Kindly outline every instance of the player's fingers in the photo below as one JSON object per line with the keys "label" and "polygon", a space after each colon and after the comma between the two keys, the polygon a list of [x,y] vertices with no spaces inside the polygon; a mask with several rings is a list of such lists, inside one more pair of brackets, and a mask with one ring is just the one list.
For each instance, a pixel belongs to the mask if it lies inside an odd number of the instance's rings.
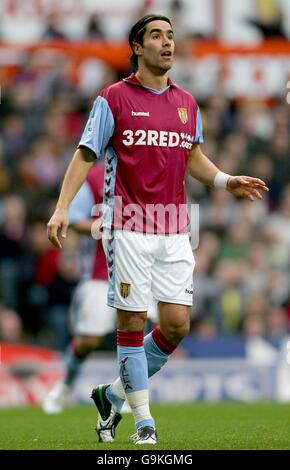
{"label": "player's fingers", "polygon": [[255,189],[254,194],[256,198],[261,200],[262,198],[262,196],[260,192],[256,190]]}
{"label": "player's fingers", "polygon": [[51,235],[51,228],[50,224],[47,224],[47,237],[50,241]]}
{"label": "player's fingers", "polygon": [[53,245],[57,248],[61,249],[62,247],[62,246],[57,236],[53,236],[55,237],[51,237],[53,238],[50,240]]}
{"label": "player's fingers", "polygon": [[269,190],[269,189],[264,183],[262,184],[258,182],[259,183],[253,183],[252,185],[254,188],[262,190],[268,192]]}
{"label": "player's fingers", "polygon": [[62,246],[57,236],[52,236],[50,239],[51,243],[57,248],[61,249],[62,247]]}
{"label": "player's fingers", "polygon": [[62,247],[58,238],[57,233],[58,229],[58,225],[54,223],[50,224],[48,224],[47,231],[47,235],[50,242],[57,248],[62,248]]}
{"label": "player's fingers", "polygon": [[257,189],[260,189],[264,191],[269,191],[269,189],[264,181],[258,178],[246,177],[242,177],[245,179],[246,179],[251,186]]}
{"label": "player's fingers", "polygon": [[254,178],[254,182],[257,184],[262,186],[266,186],[265,182],[262,180],[258,178]]}
{"label": "player's fingers", "polygon": [[68,225],[66,224],[62,224],[62,227],[61,232],[62,238],[66,238]]}
{"label": "player's fingers", "polygon": [[246,188],[245,191],[244,196],[247,197],[253,201],[253,200],[257,199],[261,200],[262,198],[262,196],[260,192],[255,189],[251,188]]}

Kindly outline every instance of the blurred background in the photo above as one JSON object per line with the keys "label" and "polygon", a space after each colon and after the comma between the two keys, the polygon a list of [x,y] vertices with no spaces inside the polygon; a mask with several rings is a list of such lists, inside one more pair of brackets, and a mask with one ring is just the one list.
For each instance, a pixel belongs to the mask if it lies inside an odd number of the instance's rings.
{"label": "blurred background", "polygon": [[[46,224],[53,210],[64,173],[78,142],[94,100],[100,89],[131,73],[128,57],[127,33],[133,23],[145,13],[161,13],[169,16],[173,22],[177,46],[175,63],[170,75],[175,82],[193,94],[200,105],[204,128],[204,152],[224,171],[231,174],[247,174],[265,179],[271,191],[259,202],[239,201],[223,190],[208,188],[191,179],[187,180],[188,201],[200,204],[200,243],[195,253],[194,302],[190,332],[166,369],[151,380],[152,400],[180,401],[232,399],[246,401],[265,399],[290,400],[290,366],[287,362],[287,345],[290,328],[290,64],[290,2],[286,0],[245,0],[239,3],[228,0],[79,0],[53,0],[0,0],[0,82],[1,86],[0,129],[0,406],[39,403],[45,392],[62,374],[62,355],[70,340],[68,313],[71,297],[80,275],[78,254],[79,238],[71,231],[62,252],[55,250],[46,239]],[[105,340],[104,348],[86,363],[73,391],[75,400],[87,401],[92,384],[113,380],[116,370],[114,350],[115,339],[113,334]]]}

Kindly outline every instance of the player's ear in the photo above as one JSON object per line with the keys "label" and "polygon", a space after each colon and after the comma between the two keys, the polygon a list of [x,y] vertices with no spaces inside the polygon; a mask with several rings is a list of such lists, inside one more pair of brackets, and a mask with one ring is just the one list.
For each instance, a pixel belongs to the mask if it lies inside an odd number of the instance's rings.
{"label": "player's ear", "polygon": [[133,45],[133,47],[135,55],[139,56],[142,55],[142,45],[136,42],[134,42]]}

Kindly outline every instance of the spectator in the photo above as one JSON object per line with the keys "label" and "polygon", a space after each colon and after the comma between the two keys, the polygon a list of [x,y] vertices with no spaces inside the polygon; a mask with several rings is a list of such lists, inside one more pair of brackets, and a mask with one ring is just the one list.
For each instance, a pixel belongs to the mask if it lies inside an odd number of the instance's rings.
{"label": "spectator", "polygon": [[51,12],[53,13],[49,14],[46,20],[46,27],[42,37],[45,39],[66,39],[66,35],[59,29],[57,14],[56,12]]}
{"label": "spectator", "polygon": [[22,323],[20,317],[16,311],[4,308],[0,306],[0,341],[10,343],[20,343],[22,340],[23,331],[22,333]]}
{"label": "spectator", "polygon": [[25,222],[26,214],[24,201],[18,196],[12,195],[4,199],[3,208],[3,219],[2,226],[0,229],[0,296],[5,306],[5,307],[18,309],[18,291],[20,267],[20,259],[23,249],[26,227]]}
{"label": "spectator", "polygon": [[102,23],[98,14],[97,13],[93,13],[89,18],[88,22],[87,31],[87,36],[88,38],[97,39],[103,39],[104,37],[104,33],[102,25]]}

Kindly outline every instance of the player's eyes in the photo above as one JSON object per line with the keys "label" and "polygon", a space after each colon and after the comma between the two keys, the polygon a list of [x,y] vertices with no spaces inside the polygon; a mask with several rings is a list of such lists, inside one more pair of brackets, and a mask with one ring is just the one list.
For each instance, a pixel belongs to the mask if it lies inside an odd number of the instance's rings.
{"label": "player's eyes", "polygon": [[[154,34],[151,36],[153,40],[158,39],[160,38],[160,34],[156,33],[158,34]],[[169,40],[173,40],[173,34],[169,34],[168,36],[167,34],[167,37]]]}

